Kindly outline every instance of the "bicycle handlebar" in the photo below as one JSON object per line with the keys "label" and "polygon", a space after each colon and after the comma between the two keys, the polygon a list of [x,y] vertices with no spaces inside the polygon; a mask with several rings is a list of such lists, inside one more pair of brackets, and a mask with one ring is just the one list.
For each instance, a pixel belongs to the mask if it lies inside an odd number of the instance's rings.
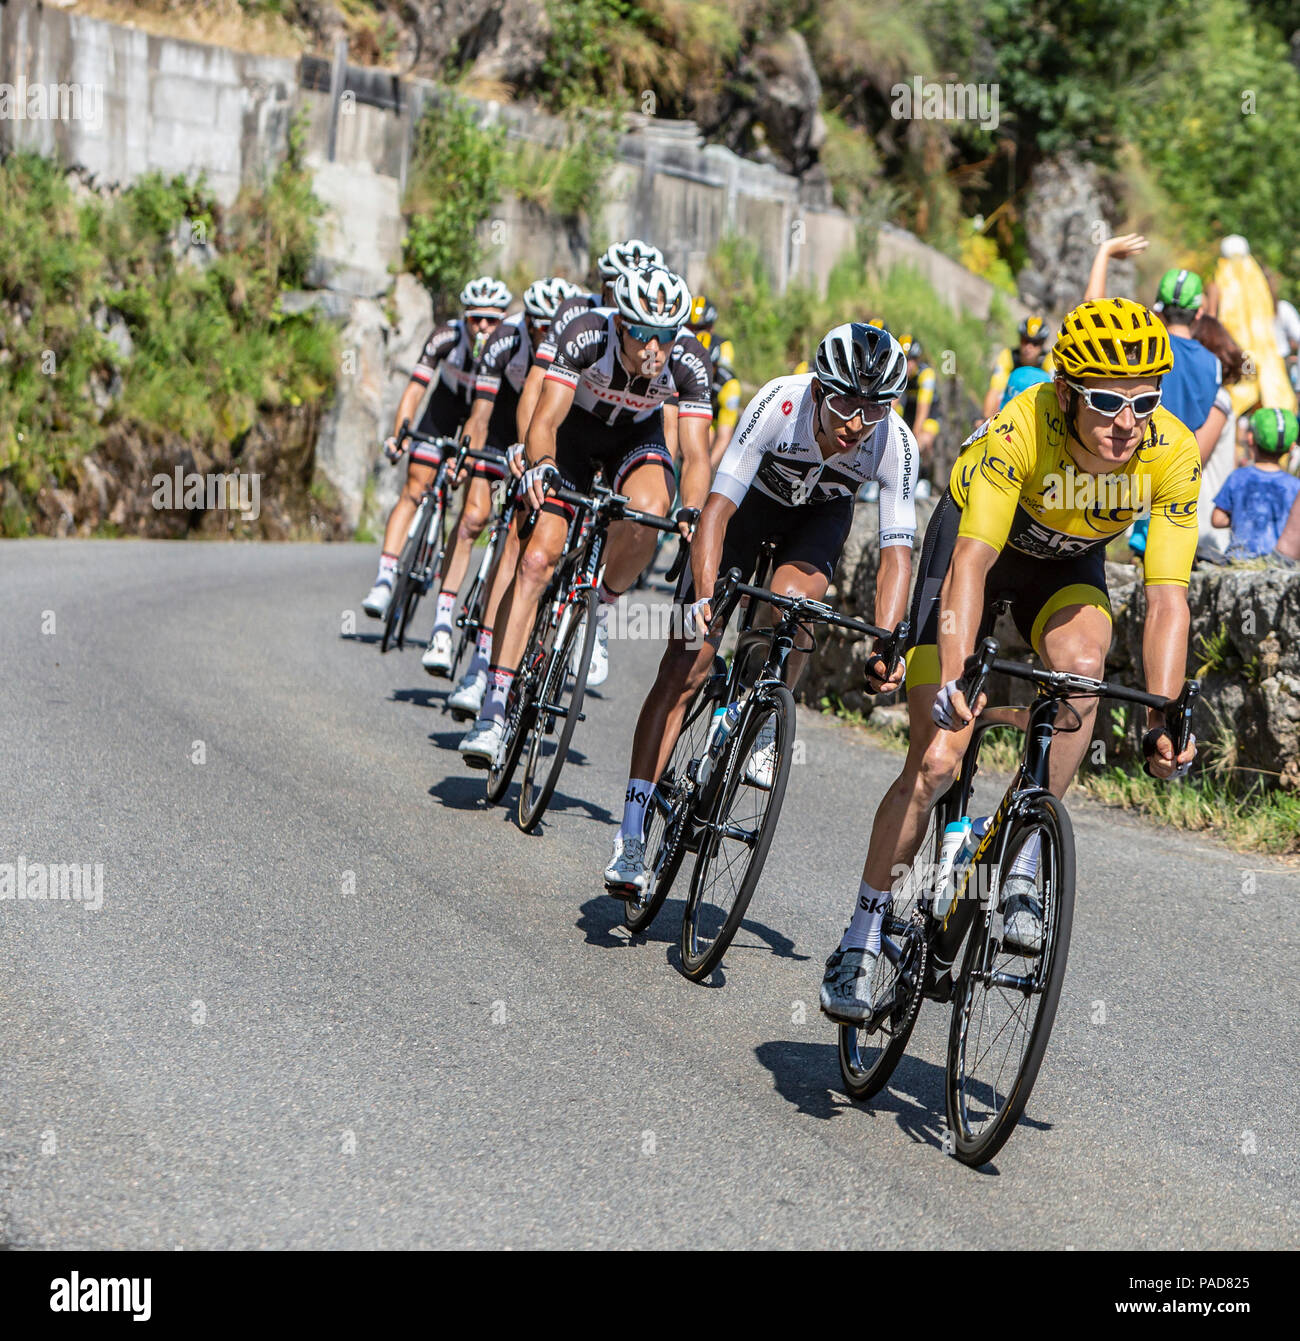
{"label": "bicycle handlebar", "polygon": [[1169,699],[1125,686],[1068,672],[1056,672],[997,657],[998,643],[991,637],[985,637],[976,653],[967,658],[956,685],[971,706],[977,701],[990,673],[995,671],[1034,684],[1058,697],[1091,696],[1129,702],[1157,710],[1164,714],[1176,757],[1186,748],[1191,732],[1192,711],[1202,688],[1199,679],[1188,680],[1177,698]]}
{"label": "bicycle handlebar", "polygon": [[714,612],[710,627],[711,634],[723,627],[733,608],[743,595],[766,602],[793,615],[795,619],[814,620],[885,641],[878,655],[887,657],[887,665],[892,669],[909,631],[908,621],[904,620],[892,631],[841,614],[825,603],[798,596],[784,596],[768,589],[757,587],[743,581],[740,569],[732,567],[723,578],[711,601]]}
{"label": "bicycle handlebar", "polygon": [[[606,515],[612,520],[625,520],[666,532],[677,532],[677,521],[654,514],[638,511],[627,506],[629,500],[624,496],[598,486],[591,496],[560,486],[548,486],[549,496],[586,510],[593,515]],[[549,471],[553,474],[558,474],[552,466]]]}

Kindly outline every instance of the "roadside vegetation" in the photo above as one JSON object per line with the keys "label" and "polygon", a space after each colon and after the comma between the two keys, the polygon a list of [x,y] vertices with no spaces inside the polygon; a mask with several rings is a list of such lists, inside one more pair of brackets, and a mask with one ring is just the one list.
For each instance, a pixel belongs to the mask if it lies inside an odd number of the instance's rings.
{"label": "roadside vegetation", "polygon": [[[1092,749],[1085,756],[1073,786],[1098,803],[1133,812],[1180,831],[1203,833],[1237,851],[1284,856],[1300,855],[1300,796],[1269,787],[1261,776],[1231,765],[1231,739],[1198,740],[1199,766],[1187,780],[1171,785],[1146,776],[1132,749],[1121,754],[1118,762],[1102,757],[1095,763]],[[989,731],[979,757],[982,768],[1007,774],[1020,764],[1022,735],[1013,727],[997,727]],[[866,730],[879,743],[902,754],[908,745],[905,721],[892,717],[886,722],[846,711],[826,698],[820,707]],[[1113,728],[1122,734],[1128,729],[1121,713],[1113,719]]]}
{"label": "roadside vegetation", "polygon": [[263,190],[244,192],[230,210],[222,210],[203,182],[152,175],[108,199],[79,187],[55,162],[24,153],[0,162],[0,400],[7,408],[0,425],[0,535],[27,534],[34,497],[44,486],[75,487],[78,463],[113,431],[158,437],[176,436],[215,455],[229,456],[259,417],[269,411],[323,400],[335,385],[337,335],[313,314],[287,316],[278,309],[281,290],[300,287],[314,250],[320,208],[301,162],[301,137],[295,130],[289,156]]}

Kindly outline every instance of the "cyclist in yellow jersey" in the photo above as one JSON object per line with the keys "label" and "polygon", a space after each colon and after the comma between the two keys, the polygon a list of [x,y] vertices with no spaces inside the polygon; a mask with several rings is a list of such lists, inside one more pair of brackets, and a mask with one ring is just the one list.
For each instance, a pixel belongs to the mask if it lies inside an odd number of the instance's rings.
{"label": "cyclist in yellow jersey", "polygon": [[[957,683],[991,603],[1008,596],[1017,626],[1047,668],[1100,678],[1112,635],[1104,562],[1106,543],[1125,530],[1138,510],[1151,510],[1143,652],[1147,692],[1172,699],[1183,685],[1190,619],[1186,591],[1196,546],[1200,459],[1192,432],[1159,405],[1160,381],[1173,365],[1166,328],[1144,306],[1123,298],[1084,302],[1067,315],[1054,348],[1055,380],[1027,389],[968,440],[952,470],[949,485],[928,525],[911,610],[912,645],[908,654],[909,750],[902,771],[879,805],[851,922],[828,963],[820,1003],[831,1018],[861,1023],[872,1012],[871,984],[893,878],[909,869],[924,835],[930,807],[956,774],[979,705],[967,705]],[[1028,843],[1002,882],[1004,943],[1021,953],[1036,954],[1043,940],[1035,890],[1037,849]],[[1072,700],[1081,726],[1056,738],[1051,756],[1051,789],[1063,796],[1091,739],[1096,699]],[[1161,713],[1151,711],[1143,744],[1151,773],[1162,780],[1185,775],[1195,754],[1194,738],[1176,759]]]}
{"label": "cyclist in yellow jersey", "polygon": [[1016,352],[1004,347],[997,357],[983,405],[983,416],[985,420],[997,413],[1009,378],[1016,367],[1037,366],[1050,373],[1054,371],[1051,354],[1045,354],[1048,329],[1043,317],[1031,316],[1022,321],[1018,329],[1019,342]]}

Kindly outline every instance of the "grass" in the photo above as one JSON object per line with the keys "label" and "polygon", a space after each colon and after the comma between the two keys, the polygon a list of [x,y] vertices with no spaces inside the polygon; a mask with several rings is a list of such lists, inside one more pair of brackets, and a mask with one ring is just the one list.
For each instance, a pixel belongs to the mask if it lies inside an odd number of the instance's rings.
{"label": "grass", "polygon": [[[1171,785],[1115,765],[1093,769],[1085,763],[1072,786],[1100,804],[1130,811],[1175,830],[1204,833],[1235,851],[1285,856],[1300,854],[1300,796],[1267,787],[1257,776],[1245,782],[1246,770],[1208,768],[1183,783]],[[983,769],[1011,774],[1021,759],[1021,733],[1013,727],[997,727],[988,732],[979,756]],[[822,698],[821,708],[867,731],[880,747],[899,754],[906,752],[908,737],[905,722],[878,723],[860,713],[838,710],[831,698]]]}

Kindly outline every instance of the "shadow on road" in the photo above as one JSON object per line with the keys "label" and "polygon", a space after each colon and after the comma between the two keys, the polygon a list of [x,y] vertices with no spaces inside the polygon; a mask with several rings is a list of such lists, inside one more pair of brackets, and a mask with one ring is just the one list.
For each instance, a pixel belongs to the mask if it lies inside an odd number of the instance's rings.
{"label": "shadow on road", "polygon": [[408,688],[410,689],[393,689],[389,702],[405,702],[428,708],[444,707],[451,689]]}
{"label": "shadow on road", "polygon": [[[904,1055],[884,1089],[870,1100],[857,1104],[841,1092],[837,1043],[815,1044],[790,1041],[774,1041],[755,1048],[756,1059],[771,1073],[778,1093],[804,1114],[826,1120],[855,1109],[864,1121],[891,1120],[911,1140],[943,1152],[946,1118],[944,1067],[912,1055]],[[1052,1125],[1024,1116],[1021,1125],[1039,1131],[1050,1130]],[[973,1171],[988,1176],[999,1176],[996,1163]]]}
{"label": "shadow on road", "polygon": [[351,641],[363,644],[378,644],[382,639],[382,633],[365,633],[357,632],[352,634],[344,633],[340,634],[340,639],[346,641]]}

